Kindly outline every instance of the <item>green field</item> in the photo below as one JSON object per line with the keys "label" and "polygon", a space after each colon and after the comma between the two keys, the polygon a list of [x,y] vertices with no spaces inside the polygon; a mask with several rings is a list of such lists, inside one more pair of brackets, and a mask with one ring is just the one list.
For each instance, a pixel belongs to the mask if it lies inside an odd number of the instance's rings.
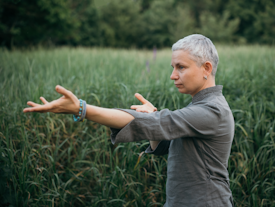
{"label": "green field", "polygon": [[[59,97],[54,88],[58,84],[74,92],[76,96],[94,105],[111,108],[128,108],[133,104],[140,104],[134,97],[134,93],[139,92],[160,110],[166,108],[173,110],[186,106],[191,100],[191,96],[180,94],[169,77],[172,71],[170,64],[171,58],[171,50],[158,51],[155,59],[151,50],[128,50],[76,48],[58,48],[56,49],[36,49],[24,51],[17,50],[9,51],[4,49],[0,49],[0,206],[109,206],[137,206],[162,206],[165,201],[165,191],[167,156],[159,157],[152,155],[143,155],[138,163],[139,154],[146,149],[149,141],[112,145],[110,141],[110,129],[92,122],[74,123],[71,115],[43,114],[24,114],[22,111],[28,100],[40,102],[39,97],[43,96],[50,101]],[[224,86],[223,92],[232,110],[235,120],[235,135],[229,160],[229,168],[230,184],[236,206],[275,206],[275,71],[275,48],[264,46],[217,46],[220,60],[215,83]]]}

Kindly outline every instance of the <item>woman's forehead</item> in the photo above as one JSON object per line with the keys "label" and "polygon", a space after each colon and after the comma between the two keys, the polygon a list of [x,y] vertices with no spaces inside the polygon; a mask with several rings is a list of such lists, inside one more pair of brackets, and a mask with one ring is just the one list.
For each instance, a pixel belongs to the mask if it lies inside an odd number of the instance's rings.
{"label": "woman's forehead", "polygon": [[172,54],[171,65],[182,64],[192,64],[194,61],[192,57],[189,53],[188,51],[180,50],[175,50],[177,51],[173,51]]}

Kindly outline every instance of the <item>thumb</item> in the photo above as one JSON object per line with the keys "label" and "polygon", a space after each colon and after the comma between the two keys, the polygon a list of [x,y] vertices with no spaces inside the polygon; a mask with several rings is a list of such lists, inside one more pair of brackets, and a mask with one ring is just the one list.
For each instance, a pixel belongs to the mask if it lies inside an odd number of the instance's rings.
{"label": "thumb", "polygon": [[58,93],[65,96],[66,97],[70,97],[71,99],[72,93],[72,92],[59,85],[58,84],[55,88]]}

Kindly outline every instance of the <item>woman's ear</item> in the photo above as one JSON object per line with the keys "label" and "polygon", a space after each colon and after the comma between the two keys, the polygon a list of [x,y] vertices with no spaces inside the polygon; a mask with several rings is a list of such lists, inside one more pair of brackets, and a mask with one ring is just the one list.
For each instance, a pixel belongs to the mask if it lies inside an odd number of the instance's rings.
{"label": "woman's ear", "polygon": [[203,65],[203,66],[205,70],[205,75],[209,76],[210,75],[211,75],[213,67],[211,62],[210,61],[206,61]]}

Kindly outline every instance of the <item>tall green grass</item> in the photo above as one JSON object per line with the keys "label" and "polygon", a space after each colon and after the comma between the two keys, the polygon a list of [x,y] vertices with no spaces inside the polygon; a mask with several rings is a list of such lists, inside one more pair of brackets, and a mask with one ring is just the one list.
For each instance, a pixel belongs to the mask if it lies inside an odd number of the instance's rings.
{"label": "tall green grass", "polygon": [[[0,204],[5,206],[73,206],[162,206],[165,201],[165,191],[167,156],[159,157],[144,154],[136,167],[140,153],[148,146],[148,141],[112,145],[109,139],[110,131],[107,127],[88,121],[81,123],[74,123],[70,115],[40,114],[22,114],[28,100],[40,102],[39,97],[44,96],[48,101],[60,97],[53,88],[58,84],[62,85],[90,104],[111,108],[128,108],[133,104],[139,104],[134,97],[134,92],[139,92],[159,109],[167,108],[174,110],[186,106],[191,100],[191,96],[179,94],[169,78],[172,70],[170,65],[171,57],[170,50],[158,51],[155,59],[152,51],[75,48],[59,48],[55,49],[37,49],[25,51],[16,50],[14,51],[0,50],[0,195]],[[218,46],[220,61],[215,82],[224,86],[223,92],[232,110],[235,120],[235,135],[229,160],[229,171],[231,188],[236,206],[275,206],[275,120],[275,81],[274,77],[275,63],[275,47],[251,46]]]}

